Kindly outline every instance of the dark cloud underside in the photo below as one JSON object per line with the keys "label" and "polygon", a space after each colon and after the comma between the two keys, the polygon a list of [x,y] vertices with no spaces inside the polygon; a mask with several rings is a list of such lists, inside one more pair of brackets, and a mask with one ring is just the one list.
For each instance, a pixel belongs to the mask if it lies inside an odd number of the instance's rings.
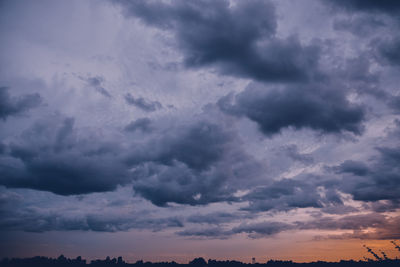
{"label": "dark cloud underside", "polygon": [[326,133],[334,133],[349,132],[360,135],[363,129],[362,123],[364,120],[365,112],[361,106],[352,104],[348,102],[343,94],[339,91],[321,84],[293,87],[273,89],[266,88],[262,86],[250,86],[245,90],[234,97],[229,95],[220,99],[218,103],[219,107],[227,113],[236,116],[244,116],[257,123],[261,131],[268,136],[278,133],[283,129],[291,127],[295,129],[307,128]]}
{"label": "dark cloud underside", "polygon": [[4,120],[8,117],[22,114],[31,109],[36,107],[40,105],[42,101],[42,99],[39,94],[35,93],[36,94],[29,94],[16,97],[10,96],[9,92],[9,88],[5,87],[0,87],[0,119]]}
{"label": "dark cloud underside", "polygon": [[[5,148],[6,152],[2,159],[6,164],[0,165],[0,184],[10,187],[23,188],[29,188],[48,191],[61,195],[82,194],[114,190],[118,184],[129,182],[125,166],[116,156],[117,147],[112,144],[104,144],[94,143],[87,140],[79,140],[73,132],[74,119],[68,118],[61,121],[48,121],[37,124],[23,133],[19,141],[10,143]],[[52,129],[47,126],[49,122],[53,125]]]}
{"label": "dark cloud underside", "polygon": [[146,24],[175,33],[181,51],[184,55],[184,60],[186,67],[197,68],[210,66],[214,67],[224,74],[256,79],[264,81],[295,81],[306,80],[316,71],[319,55],[319,49],[315,46],[303,46],[296,37],[290,37],[286,39],[280,39],[274,36],[276,31],[276,20],[275,9],[269,1],[238,1],[234,6],[230,6],[228,1],[176,1],[172,4],[161,3],[152,1],[132,1],[116,0],[123,8],[123,13],[127,16],[133,16],[139,18]]}
{"label": "dark cloud underside", "polygon": [[323,0],[325,1],[351,11],[377,12],[385,12],[391,14],[395,14],[399,12],[400,12],[400,4],[398,1],[394,0],[382,0],[378,1],[372,0]]}

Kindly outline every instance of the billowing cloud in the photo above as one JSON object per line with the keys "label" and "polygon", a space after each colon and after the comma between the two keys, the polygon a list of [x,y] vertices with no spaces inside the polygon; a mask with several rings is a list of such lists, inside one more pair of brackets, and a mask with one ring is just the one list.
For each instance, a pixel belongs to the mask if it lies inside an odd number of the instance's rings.
{"label": "billowing cloud", "polygon": [[[398,29],[398,16],[400,12],[400,5],[398,1],[378,1],[368,0],[364,1],[360,0],[353,0],[347,1],[343,0],[337,1],[324,0],[324,2],[328,3],[332,6],[351,13],[352,17],[337,19],[334,24],[334,28],[338,30],[347,30],[354,34],[364,38],[373,37],[373,40],[368,44],[374,50],[379,62],[385,65],[388,64],[394,66],[398,66],[400,63],[399,53],[400,49],[400,45],[399,36],[397,35]],[[391,34],[390,29],[397,29]]]}
{"label": "billowing cloud", "polygon": [[367,166],[362,162],[360,162],[349,160],[347,160],[340,165],[333,168],[339,173],[350,173],[359,176],[364,176],[368,174],[369,170]]}
{"label": "billowing cloud", "polygon": [[22,114],[31,109],[38,106],[42,103],[42,99],[38,93],[30,94],[14,97],[10,96],[8,87],[0,87],[0,119],[4,120],[8,117]]}
{"label": "billowing cloud", "polygon": [[193,2],[179,1],[172,3],[162,3],[150,1],[144,2],[116,0],[123,8],[123,15],[137,17],[146,24],[165,30],[172,31],[175,35],[179,46],[184,55],[185,67],[196,68],[209,66],[217,68],[220,73],[266,81],[296,81],[308,79],[316,69],[319,56],[319,50],[317,46],[309,45],[304,45],[294,36],[283,39],[276,37],[276,16],[274,6],[268,1],[239,1],[232,5],[227,1],[197,1]]}
{"label": "billowing cloud", "polygon": [[364,121],[365,113],[363,107],[359,105],[351,104],[340,91],[322,84],[279,88],[268,88],[258,85],[250,85],[242,92],[234,96],[231,94],[224,97],[219,100],[218,104],[221,109],[227,113],[236,116],[244,116],[257,123],[261,131],[268,136],[279,133],[282,129],[289,128],[299,129],[308,128],[325,133],[336,133],[349,132],[360,135],[363,129],[362,122]]}
{"label": "billowing cloud", "polygon": [[165,137],[154,140],[142,146],[136,147],[128,157],[127,162],[134,167],[134,188],[136,192],[156,205],[164,206],[169,202],[192,205],[235,200],[234,193],[246,184],[245,179],[258,174],[261,168],[256,161],[246,154],[236,146],[237,138],[228,128],[206,121],[200,121],[180,129],[173,129],[171,133],[165,132]]}
{"label": "billowing cloud", "polygon": [[369,168],[363,163],[351,161],[346,161],[338,167],[339,171],[343,173],[343,178],[340,190],[341,190],[352,195],[354,199],[364,201],[395,200],[399,200],[400,192],[400,183],[399,166],[400,152],[399,148],[394,148],[383,147],[378,148],[379,154],[378,159],[372,162]]}
{"label": "billowing cloud", "polygon": [[[126,166],[117,158],[118,144],[95,142],[78,138],[74,131],[74,119],[53,117],[51,119],[36,123],[22,134],[20,138],[5,145],[5,154],[0,159],[2,163],[0,167],[0,184],[8,187],[23,188],[29,188],[48,191],[61,195],[82,194],[109,191],[115,189],[117,185],[130,181]],[[52,128],[48,127],[51,122]]]}
{"label": "billowing cloud", "polygon": [[[132,164],[136,164],[145,161],[150,161],[160,163],[166,165],[172,165],[176,162],[181,162],[188,166],[190,169],[200,170],[209,168],[212,164],[220,159],[223,155],[225,149],[227,149],[227,145],[231,142],[232,138],[230,133],[214,123],[202,122],[198,122],[183,129],[184,130],[177,129],[168,136],[168,133],[160,140],[153,150],[150,150],[144,147],[142,150],[136,149],[129,158],[129,162]],[[152,146],[155,144],[153,143],[148,146]]]}
{"label": "billowing cloud", "polygon": [[[18,231],[35,232],[58,231],[74,231],[72,230],[103,232],[108,232],[127,231],[133,229],[159,231],[168,228],[182,228],[184,225],[181,218],[177,217],[155,217],[143,211],[137,211],[131,210],[123,212],[117,212],[113,206],[104,206],[99,210],[99,204],[95,207],[89,207],[93,210],[89,212],[82,212],[74,207],[75,200],[70,201],[70,209],[61,210],[56,208],[46,210],[41,207],[25,201],[24,197],[19,193],[13,193],[1,190],[0,195],[0,214],[2,215],[0,221],[0,231]],[[80,202],[75,204],[84,207],[88,203]],[[59,205],[63,205],[62,201]]]}
{"label": "billowing cloud", "polygon": [[[340,197],[332,186],[323,179],[310,175],[307,177],[297,177],[297,179],[284,179],[272,182],[268,185],[264,186],[260,186],[251,191],[243,197],[244,200],[249,201],[249,206],[242,209],[254,212],[269,211],[287,211],[299,208],[305,208],[309,207],[318,208],[322,208],[328,205],[341,205],[342,201]],[[322,195],[321,189],[324,187],[325,191]]]}
{"label": "billowing cloud", "polygon": [[[74,129],[74,118],[55,117],[35,124],[18,138],[3,145],[0,184],[13,188],[27,188],[48,191],[61,195],[70,195],[112,191],[118,186],[132,182],[136,193],[158,206],[164,206],[170,203],[176,203],[194,205],[237,200],[233,193],[247,185],[246,179],[260,174],[261,166],[253,159],[237,146],[238,138],[229,128],[206,121],[198,121],[188,125],[182,125],[163,130],[163,136],[156,132],[146,132],[147,120],[138,120],[124,131],[134,131],[133,126],[151,135],[146,142],[130,142],[129,146],[124,147],[112,141],[105,142],[94,135],[78,137],[78,129]],[[50,122],[53,128],[46,127]]]}

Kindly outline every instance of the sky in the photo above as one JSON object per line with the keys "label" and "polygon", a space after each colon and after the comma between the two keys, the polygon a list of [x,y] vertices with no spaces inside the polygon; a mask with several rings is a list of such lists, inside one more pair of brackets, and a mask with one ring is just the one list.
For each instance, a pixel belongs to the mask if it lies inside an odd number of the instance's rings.
{"label": "sky", "polygon": [[144,1],[122,0],[1,0],[0,5],[0,187],[0,257],[64,256],[90,259],[121,256],[130,263],[139,260],[187,262],[196,257],[250,261],[253,256],[259,262],[275,259],[300,261],[354,259],[370,257],[363,245],[394,258],[400,254],[389,241],[400,239],[400,0],[252,0]]}

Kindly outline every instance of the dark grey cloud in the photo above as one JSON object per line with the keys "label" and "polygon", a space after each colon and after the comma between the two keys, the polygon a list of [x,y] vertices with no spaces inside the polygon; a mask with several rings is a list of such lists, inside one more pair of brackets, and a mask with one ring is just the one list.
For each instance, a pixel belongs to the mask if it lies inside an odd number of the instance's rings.
{"label": "dark grey cloud", "polygon": [[89,76],[87,77],[79,76],[79,78],[87,83],[87,85],[93,88],[99,93],[106,97],[111,98],[112,96],[107,89],[105,89],[103,85],[105,80],[104,77],[100,76]]}
{"label": "dark grey cloud", "polygon": [[37,207],[27,206],[21,205],[20,200],[16,199],[11,199],[12,195],[5,196],[0,203],[0,231],[18,231],[35,232],[58,231],[68,231],[79,230],[84,231],[107,232],[127,231],[131,229],[145,229],[155,231],[159,231],[168,228],[181,228],[184,226],[182,220],[177,217],[169,217],[153,218],[147,214],[133,213],[117,213],[106,211],[100,214],[91,212],[87,213],[83,213],[77,212],[76,214],[69,212],[43,210]]}
{"label": "dark grey cloud", "polygon": [[[362,210],[359,208],[354,207],[350,205],[341,204],[339,203],[329,203],[319,210],[320,214],[342,215],[359,212]],[[337,193],[334,191],[329,191],[332,195],[332,192]],[[364,210],[372,210],[368,208],[367,208]],[[337,194],[336,197],[338,197]]]}
{"label": "dark grey cloud", "polygon": [[370,214],[349,216],[340,219],[336,221],[331,218],[325,218],[322,220],[310,223],[305,225],[306,228],[310,227],[311,228],[317,227],[320,229],[333,230],[337,229],[348,230],[354,230],[350,233],[346,233],[338,235],[317,236],[318,239],[347,239],[352,238],[363,239],[382,240],[399,239],[400,235],[400,230],[399,226],[400,220],[400,216],[391,217],[385,216],[381,214],[371,213]]}
{"label": "dark grey cloud", "polygon": [[334,168],[335,171],[339,173],[350,173],[359,176],[366,176],[369,172],[367,165],[362,162],[350,160],[347,160],[337,167]]}
{"label": "dark grey cloud", "polygon": [[4,152],[5,154],[6,148],[6,146],[4,144],[0,143],[0,154],[1,156]]}
{"label": "dark grey cloud", "polygon": [[181,231],[176,232],[177,235],[191,237],[191,238],[208,239],[227,239],[231,237],[233,232],[229,230],[225,230],[219,227],[209,227],[207,228],[192,228]]}
{"label": "dark grey cloud", "polygon": [[[113,141],[105,142],[95,136],[77,135],[74,118],[57,117],[35,124],[14,140],[4,143],[0,160],[0,185],[12,188],[28,188],[52,192],[61,195],[87,194],[94,192],[105,192],[115,190],[117,186],[132,182],[136,194],[141,196],[159,206],[166,206],[170,203],[176,203],[192,205],[203,205],[213,202],[236,201],[235,192],[246,187],[246,179],[259,175],[261,168],[256,161],[241,150],[238,139],[232,131],[222,124],[218,125],[204,120],[163,130],[162,134],[150,132],[147,140],[139,142],[128,142],[128,147],[122,147]],[[147,120],[137,120],[133,126],[147,127]]]}
{"label": "dark grey cloud", "polygon": [[349,11],[353,11],[374,12],[382,12],[395,15],[400,13],[400,3],[395,0],[382,0],[378,1],[372,0],[322,0],[328,2],[341,8],[343,8]]}
{"label": "dark grey cloud", "polygon": [[310,164],[314,162],[314,160],[311,154],[301,153],[298,151],[298,147],[295,145],[287,145],[282,148],[283,152],[288,156],[295,161],[298,161],[305,164]]}
{"label": "dark grey cloud", "polygon": [[[397,238],[400,234],[399,227],[395,224],[399,221],[399,217],[390,217],[377,213],[368,213],[370,214],[349,215],[338,218],[336,217],[324,217],[306,221],[298,221],[293,223],[289,223],[270,221],[266,221],[258,223],[245,223],[233,228],[232,229],[232,233],[248,233],[250,238],[259,238],[271,236],[285,231],[292,230],[351,230],[354,232],[349,235],[353,238],[366,239],[386,239]],[[348,237],[349,234],[344,234]]]}
{"label": "dark grey cloud", "polygon": [[203,205],[215,202],[232,201],[239,200],[233,195],[237,185],[229,185],[228,179],[233,177],[228,177],[218,165],[217,168],[198,172],[181,164],[176,164],[172,166],[168,166],[149,164],[145,164],[144,166],[140,166],[137,171],[133,173],[135,179],[134,184],[134,189],[136,193],[149,200],[155,205],[160,206],[166,206],[170,203],[174,203],[192,205]]}
{"label": "dark grey cloud", "polygon": [[[299,177],[291,179],[284,179],[272,182],[268,185],[264,186],[260,186],[252,190],[247,195],[243,196],[243,200],[248,201],[249,205],[241,209],[253,212],[272,211],[287,211],[299,208],[322,208],[332,204],[334,206],[343,204],[341,199],[334,187],[321,178],[315,177],[309,175],[306,177]],[[324,195],[320,194],[317,187],[324,187],[326,191]]]}
{"label": "dark grey cloud", "polygon": [[389,130],[388,135],[388,136],[390,139],[394,138],[394,140],[398,140],[396,139],[400,137],[400,120],[396,118],[394,122],[395,126],[393,129]]}
{"label": "dark grey cloud", "polygon": [[232,236],[232,231],[228,230],[225,230],[219,227],[211,227],[207,228],[196,228],[184,229],[186,230],[176,232],[177,235],[181,236],[185,236],[198,238],[203,239],[226,239]]}
{"label": "dark grey cloud", "polygon": [[[379,63],[385,66],[391,66],[398,67],[400,63],[400,59],[399,55],[400,49],[400,40],[397,33],[399,28],[400,5],[398,1],[392,1],[388,0],[382,1],[365,0],[367,1],[357,0],[352,0],[348,1],[342,0],[338,1],[324,0],[324,2],[334,7],[338,11],[347,11],[347,17],[338,19],[336,18],[333,25],[335,30],[346,30],[354,34],[360,38],[366,39],[370,39],[367,49],[361,49],[360,53],[369,58],[374,59]],[[373,88],[377,97],[379,93],[385,92],[380,88]],[[386,101],[392,106],[391,101]]]}
{"label": "dark grey cloud", "polygon": [[125,131],[130,132],[134,132],[139,130],[143,132],[151,132],[153,129],[151,120],[148,118],[140,118],[134,121],[133,121],[127,125],[124,129]]}
{"label": "dark grey cloud", "polygon": [[[350,88],[355,88],[357,93],[361,95],[364,94],[369,94],[375,96],[376,98],[380,98],[384,92],[379,88],[380,74],[371,70],[374,63],[369,52],[365,52],[360,54],[359,56],[346,59],[340,66],[332,70],[330,75],[332,79],[342,81],[337,84],[333,85],[332,90],[340,88],[346,88],[347,91],[353,92]],[[340,83],[344,81],[344,83]]]}
{"label": "dark grey cloud", "polygon": [[338,230],[336,229],[345,230],[361,230],[363,229],[381,227],[386,221],[386,216],[381,214],[375,213],[369,213],[371,214],[351,215],[345,216],[340,218],[330,217],[325,217],[306,222],[296,222],[297,226],[301,229],[311,229],[334,230]]}
{"label": "dark grey cloud", "polygon": [[333,23],[333,29],[340,31],[347,31],[359,37],[364,37],[369,36],[375,32],[378,28],[382,28],[388,25],[381,19],[373,16],[361,15],[355,15],[350,17],[345,18],[335,19]]}
{"label": "dark grey cloud", "polygon": [[373,202],[364,202],[363,205],[364,209],[369,210],[371,210],[378,213],[389,212],[394,212],[398,209],[400,209],[400,199],[396,199],[392,200],[381,200]]}
{"label": "dark grey cloud", "polygon": [[251,238],[261,238],[270,237],[285,231],[308,230],[346,230],[351,232],[339,235],[316,236],[316,239],[340,239],[344,238],[371,239],[397,239],[400,235],[400,230],[398,224],[400,217],[392,217],[377,213],[370,213],[366,214],[349,215],[338,217],[334,216],[316,218],[304,221],[298,221],[291,223],[272,221],[253,222],[242,223],[236,226],[230,228],[214,227],[191,229],[184,230],[177,233],[178,235],[214,239],[226,239],[236,234],[245,233]]}
{"label": "dark grey cloud", "polygon": [[275,36],[276,26],[275,7],[268,1],[239,1],[232,5],[227,1],[176,1],[168,3],[115,0],[115,2],[121,5],[126,16],[133,16],[138,18],[148,25],[171,31],[175,34],[180,48],[184,55],[184,62],[187,67],[195,68],[210,66],[215,67],[220,73],[266,81],[294,81],[305,80],[312,76],[316,69],[319,57],[319,47],[311,45],[302,45],[296,37],[292,36],[285,39],[280,39]]}
{"label": "dark grey cloud", "polygon": [[36,93],[32,94],[28,94],[20,96],[14,97],[10,96],[8,87],[0,87],[0,119],[6,120],[8,116],[12,116],[19,115],[25,113],[29,110],[38,106],[42,103],[42,99],[39,94]]}
{"label": "dark grey cloud", "polygon": [[240,213],[234,212],[236,213],[220,212],[211,212],[213,213],[202,214],[198,214],[192,215],[187,218],[187,221],[192,223],[203,224],[218,225],[235,221],[239,220],[248,219],[254,218],[254,215],[247,213]]}
{"label": "dark grey cloud", "polygon": [[[379,71],[372,71],[374,64],[377,63],[384,67],[396,67],[395,58],[389,59],[384,56],[382,51],[383,49],[391,39],[385,39],[376,37],[368,45],[368,51],[363,52],[358,58],[347,59],[342,69],[336,71],[335,76],[344,78],[349,86],[347,88],[354,88],[356,93],[359,97],[364,96],[371,96],[380,103],[383,103],[389,107],[394,113],[398,113],[400,109],[400,97],[393,91],[385,89],[382,83],[383,77],[383,73]],[[378,103],[376,103],[366,108],[380,110],[376,108]],[[395,60],[391,64],[389,60]],[[391,70],[396,72],[396,68]]]}
{"label": "dark grey cloud", "polygon": [[153,101],[147,100],[142,97],[138,97],[136,98],[129,93],[124,96],[126,103],[128,103],[128,104],[136,107],[146,112],[152,112],[162,108],[162,104],[161,103],[157,101]]}
{"label": "dark grey cloud", "polygon": [[350,132],[357,135],[361,134],[363,130],[362,124],[365,119],[365,111],[363,107],[349,102],[339,88],[336,89],[321,83],[321,84],[300,85],[296,87],[272,88],[267,88],[262,86],[252,85],[248,86],[244,91],[234,96],[231,94],[224,97],[219,100],[218,105],[222,111],[235,116],[244,116],[257,123],[260,129],[265,135],[270,136],[279,133],[282,129],[289,128],[297,129],[308,128],[325,133],[337,133]]}
{"label": "dark grey cloud", "polygon": [[[212,164],[221,158],[227,145],[232,141],[232,137],[230,133],[214,123],[204,122],[200,121],[193,124],[182,130],[178,130],[170,134],[170,136],[166,133],[165,137],[160,140],[155,144],[153,142],[142,148],[136,148],[136,150],[127,161],[132,164],[137,164],[141,162],[150,161],[166,165],[174,165],[175,162],[180,162],[195,170],[200,170],[209,168]],[[150,150],[147,146],[155,147]]]}
{"label": "dark grey cloud", "polygon": [[123,184],[129,181],[127,169],[118,156],[118,145],[99,142],[92,140],[78,139],[74,133],[74,120],[70,118],[56,118],[57,121],[48,121],[36,123],[33,127],[25,131],[20,138],[5,145],[6,155],[0,158],[0,184],[8,187],[25,188],[48,191],[61,195],[82,194],[94,192],[101,192],[114,190],[118,184]]}
{"label": "dark grey cloud", "polygon": [[281,222],[275,222],[263,221],[265,222],[255,223],[242,224],[238,226],[233,228],[232,231],[234,233],[246,233],[248,234],[250,238],[259,238],[264,237],[271,236],[292,228],[293,227],[289,224]]}
{"label": "dark grey cloud", "polygon": [[136,218],[141,216],[138,213],[135,217],[131,216],[121,217],[122,218],[108,216],[108,218],[101,214],[94,216],[87,216],[86,221],[90,230],[95,231],[107,232],[126,231],[132,229],[150,229],[154,231],[159,231],[166,228],[180,228],[184,226],[182,222],[178,217],[160,218]]}
{"label": "dark grey cloud", "polygon": [[352,195],[355,200],[366,201],[392,200],[396,201],[399,200],[400,192],[400,172],[399,168],[400,158],[400,148],[398,147],[391,148],[387,147],[377,148],[379,154],[376,160],[374,160],[367,165],[371,166],[368,168],[362,163],[351,161],[346,161],[337,168],[342,172],[343,179],[340,185],[340,190],[344,192]]}
{"label": "dark grey cloud", "polygon": [[400,96],[388,95],[387,96],[387,101],[389,106],[393,109],[395,113],[399,114],[400,112]]}
{"label": "dark grey cloud", "polygon": [[[322,71],[318,67],[320,44],[303,46],[297,38],[292,36],[285,39],[275,38],[276,24],[275,11],[270,2],[258,1],[238,2],[232,5],[225,1],[212,2],[202,1],[191,2],[183,1],[174,2],[170,4],[165,3],[120,1],[114,1],[120,4],[125,15],[136,17],[149,25],[174,32],[185,58],[186,67],[195,67],[212,66],[217,68],[221,73],[252,78],[259,81],[302,81],[323,79]],[[360,135],[363,129],[362,124],[365,118],[365,110],[360,106],[349,103],[343,89],[343,84],[334,83],[330,87],[331,81],[325,80],[321,82],[314,82],[310,84],[303,84],[284,89],[264,90],[255,91],[248,89],[235,97],[236,105],[230,106],[227,102],[227,98],[221,99],[219,103],[223,111],[240,116],[245,116],[258,123],[263,133],[270,135],[278,133],[285,128],[310,128],[325,133],[338,133],[349,132]],[[220,34],[227,31],[231,34]]]}
{"label": "dark grey cloud", "polygon": [[[388,75],[394,77],[400,64],[400,39],[398,34],[399,26],[400,5],[398,1],[374,1],[370,0],[364,1],[357,0],[345,1],[324,1],[332,6],[343,15],[347,13],[347,17],[335,20],[334,24],[334,28],[340,30],[348,30],[360,38],[369,39],[367,49],[361,49],[360,53],[364,57],[376,62],[386,69],[387,73],[394,72]],[[400,109],[400,103],[399,96],[389,88],[375,81],[373,87],[365,83],[364,89],[358,90],[361,93],[366,93],[372,95],[387,105],[397,114]],[[384,80],[386,75],[382,74],[375,75],[380,80]]]}
{"label": "dark grey cloud", "polygon": [[294,228],[294,225],[289,224],[280,222],[263,221],[258,223],[243,223],[237,226],[230,228],[216,227],[196,228],[192,228],[177,232],[178,235],[184,236],[188,236],[196,238],[217,239],[226,239],[231,237],[236,234],[245,233],[251,238],[263,238],[272,236],[284,231],[289,230]]}
{"label": "dark grey cloud", "polygon": [[62,125],[57,131],[57,133],[55,137],[55,143],[54,147],[56,151],[60,151],[65,148],[67,148],[71,141],[73,135],[74,127],[75,120],[72,118],[65,118]]}
{"label": "dark grey cloud", "polygon": [[199,121],[189,125],[176,128],[169,131],[164,131],[164,136],[159,139],[153,139],[147,144],[135,146],[127,159],[127,163],[131,165],[134,170],[132,174],[134,178],[134,189],[136,193],[149,200],[154,204],[160,206],[165,206],[172,202],[193,205],[204,205],[212,202],[235,201],[239,198],[234,197],[234,193],[240,189],[246,187],[246,179],[259,175],[261,167],[254,159],[242,151],[238,145],[238,139],[229,129],[211,122]]}
{"label": "dark grey cloud", "polygon": [[377,55],[380,60],[385,64],[389,64],[393,66],[400,66],[400,38],[399,36],[395,36],[394,38],[388,39],[375,40],[372,44],[377,46]]}

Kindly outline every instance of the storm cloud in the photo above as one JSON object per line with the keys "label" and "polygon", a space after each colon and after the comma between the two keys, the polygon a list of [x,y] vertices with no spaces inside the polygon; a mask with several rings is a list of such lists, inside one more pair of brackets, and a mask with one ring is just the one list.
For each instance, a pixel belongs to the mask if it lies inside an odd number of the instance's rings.
{"label": "storm cloud", "polygon": [[384,63],[389,64],[396,66],[400,66],[400,36],[387,40],[382,40],[377,42],[378,52],[379,55],[382,59]]}
{"label": "storm cloud", "polygon": [[220,99],[218,103],[219,107],[226,113],[236,116],[244,116],[257,123],[261,131],[268,136],[279,133],[282,129],[289,128],[297,129],[308,128],[325,133],[335,133],[350,132],[357,135],[361,135],[363,128],[362,123],[364,119],[365,112],[362,106],[352,104],[347,101],[344,95],[337,90],[333,90],[321,84],[317,85],[303,86],[271,89],[258,85],[250,85],[242,92],[235,96],[228,95]]}
{"label": "storm cloud", "polygon": [[42,99],[38,93],[30,94],[14,97],[9,95],[9,87],[0,87],[0,119],[6,120],[10,116],[21,115],[29,110],[38,106],[42,103]]}
{"label": "storm cloud", "polygon": [[338,167],[339,171],[343,173],[343,180],[341,186],[341,190],[352,195],[354,199],[358,200],[367,201],[392,200],[399,200],[399,188],[400,182],[399,169],[400,151],[398,147],[394,148],[381,147],[377,149],[379,153],[377,160],[370,162],[371,167],[367,167],[364,163],[350,161],[346,161]]}
{"label": "storm cloud", "polygon": [[49,191],[60,195],[83,194],[94,192],[101,192],[113,190],[118,185],[129,181],[126,166],[116,158],[116,147],[112,144],[104,144],[78,139],[74,131],[74,119],[68,118],[50,117],[52,128],[47,127],[49,121],[38,122],[21,134],[20,138],[5,145],[5,153],[1,158],[0,177],[0,184],[8,187],[21,188],[28,188]]}
{"label": "storm cloud", "polygon": [[[303,177],[298,177],[294,179],[282,179],[278,181],[274,181],[267,185],[262,187],[258,187],[251,191],[243,197],[243,199],[249,201],[249,206],[241,208],[252,212],[271,211],[287,211],[300,208],[308,208],[306,207],[321,208],[326,207],[329,205],[343,205],[342,200],[335,190],[332,183],[328,182],[324,179],[310,175]],[[318,188],[325,188],[326,192],[322,195]]]}
{"label": "storm cloud", "polygon": [[[39,233],[49,231],[72,231],[77,230],[84,231],[107,232],[127,231],[131,229],[158,231],[168,228],[182,228],[184,225],[181,218],[177,217],[157,217],[150,215],[144,211],[139,211],[131,210],[128,212],[116,212],[115,207],[102,204],[102,209],[93,209],[92,211],[85,213],[75,208],[66,210],[54,209],[45,210],[38,206],[32,203],[26,203],[24,197],[19,193],[10,193],[6,192],[0,188],[0,214],[7,216],[1,216],[0,223],[0,231],[22,231]],[[72,199],[69,203],[82,206],[84,203]]]}
{"label": "storm cloud", "polygon": [[283,39],[276,37],[276,16],[274,6],[268,1],[254,1],[238,2],[231,6],[228,1],[176,1],[172,4],[149,1],[145,2],[116,0],[123,8],[123,14],[138,18],[147,24],[164,30],[171,31],[175,34],[179,46],[184,55],[185,66],[191,68],[214,67],[223,74],[232,75],[266,81],[297,81],[309,79],[318,66],[319,50],[317,46],[309,45],[304,45],[294,36]]}
{"label": "storm cloud", "polygon": [[[234,201],[238,199],[232,194],[246,184],[239,181],[256,174],[262,169],[255,160],[235,145],[237,138],[230,129],[207,121],[201,121],[183,128],[172,129],[172,132],[165,132],[165,137],[158,140],[153,140],[147,144],[137,147],[127,158],[127,163],[134,166],[134,188],[136,192],[156,205],[163,206],[170,202],[193,205],[224,201]],[[243,162],[236,165],[237,160]]]}
{"label": "storm cloud", "polygon": [[383,12],[391,14],[395,14],[399,12],[400,12],[400,5],[398,1],[394,0],[385,0],[381,1],[367,0],[348,0],[350,1],[344,0],[333,1],[329,0],[322,0],[328,2],[332,4],[350,11],[376,12]]}
{"label": "storm cloud", "polygon": [[297,221],[289,223],[274,221],[266,221],[251,223],[242,223],[231,228],[221,227],[195,228],[177,232],[178,235],[212,239],[225,239],[237,234],[246,233],[251,239],[266,238],[270,238],[283,232],[301,230],[344,230],[350,232],[339,235],[315,236],[316,239],[343,239],[347,238],[370,239],[380,239],[384,240],[391,239],[396,239],[399,237],[397,224],[400,217],[390,217],[377,213],[370,213],[359,215],[349,215],[338,217],[328,217],[314,218],[313,220]]}

